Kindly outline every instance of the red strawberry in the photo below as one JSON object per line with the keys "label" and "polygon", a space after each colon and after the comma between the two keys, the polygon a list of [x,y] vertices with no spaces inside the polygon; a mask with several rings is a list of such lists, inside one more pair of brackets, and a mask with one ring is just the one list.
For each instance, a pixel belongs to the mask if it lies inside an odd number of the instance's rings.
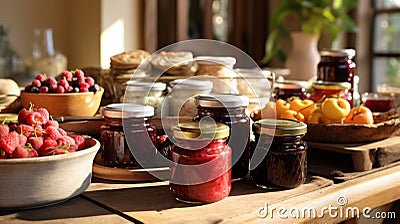
{"label": "red strawberry", "polygon": [[32,146],[32,148],[37,150],[41,148],[43,144],[43,142],[44,142],[42,137],[31,137],[28,139],[28,143]]}
{"label": "red strawberry", "polygon": [[65,71],[61,73],[61,76],[63,79],[70,80],[68,81],[72,80],[73,75],[72,74],[70,71]]}
{"label": "red strawberry", "polygon": [[28,158],[29,154],[28,150],[22,145],[17,145],[15,149],[12,153],[12,158]]}
{"label": "red strawberry", "polygon": [[10,130],[9,126],[5,124],[1,124],[0,127],[0,139],[7,135],[10,131]]}
{"label": "red strawberry", "polygon": [[45,120],[44,119],[41,114],[35,111],[32,112],[26,116],[26,124],[34,126],[41,126]]}
{"label": "red strawberry", "polygon": [[62,148],[58,148],[54,150],[53,154],[55,155],[66,154],[70,152],[66,149]]}
{"label": "red strawberry", "polygon": [[48,110],[45,108],[38,108],[36,112],[40,113],[42,115],[43,119],[43,124],[45,124],[50,120],[50,116]]}
{"label": "red strawberry", "polygon": [[52,126],[58,128],[59,128],[59,124],[58,121],[54,120],[49,120],[49,121],[45,123],[44,127],[46,128],[50,126]]}
{"label": "red strawberry", "polygon": [[4,149],[7,153],[12,154],[12,153],[19,144],[19,135],[15,132],[9,132],[7,135],[2,138],[1,137],[0,143],[0,147]]}
{"label": "red strawberry", "polygon": [[75,77],[80,78],[84,78],[84,72],[82,70],[79,69],[75,70],[75,71],[73,75]]}

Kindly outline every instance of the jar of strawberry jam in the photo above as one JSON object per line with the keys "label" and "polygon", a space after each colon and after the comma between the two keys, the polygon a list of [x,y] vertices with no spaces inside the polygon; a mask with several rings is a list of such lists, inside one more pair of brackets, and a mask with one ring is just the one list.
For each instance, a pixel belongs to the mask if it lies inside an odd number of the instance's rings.
{"label": "jar of strawberry jam", "polygon": [[354,78],[355,74],[356,64],[353,60],[357,52],[353,49],[340,49],[336,50],[330,49],[326,49],[321,51],[320,50],[321,59],[318,65],[317,80],[321,81],[338,82],[350,82],[353,86]]}
{"label": "jar of strawberry jam", "polygon": [[306,142],[302,139],[307,131],[307,125],[302,122],[284,119],[263,119],[253,123],[253,131],[255,136],[255,140],[252,144],[251,151],[253,157],[255,155],[262,158],[255,167],[250,172],[251,179],[253,183],[262,188],[268,189],[283,188],[293,188],[297,187],[305,182],[307,173],[307,160],[306,156],[307,146]]}
{"label": "jar of strawberry jam", "polygon": [[290,80],[284,80],[280,81],[276,81],[273,86],[273,93],[274,99],[281,99],[285,100],[292,97],[298,97],[302,99],[306,99],[309,97],[308,90],[308,86],[309,86],[308,82],[304,81]]}
{"label": "jar of strawberry jam", "polygon": [[249,103],[248,97],[235,94],[201,94],[195,97],[195,101],[197,108],[197,116],[193,119],[198,121],[206,117],[211,117],[215,122],[219,122],[228,125],[230,128],[230,135],[227,142],[232,149],[232,179],[236,180],[245,177],[249,171],[250,149],[250,119],[246,114],[246,109]]}
{"label": "jar of strawberry jam", "polygon": [[101,141],[101,155],[102,161],[105,166],[125,168],[124,167],[140,166],[139,165],[132,154],[127,143],[128,136],[125,134],[123,126],[125,122],[130,124],[130,125],[135,131],[129,133],[130,141],[137,141],[137,144],[142,144],[144,138],[150,137],[151,141],[155,146],[156,140],[156,128],[152,124],[151,120],[154,115],[154,107],[137,104],[116,103],[107,105],[103,110],[103,114],[105,122],[101,127],[101,133],[100,137]]}
{"label": "jar of strawberry jam", "polygon": [[192,122],[180,123],[172,127],[174,146],[170,149],[169,157],[172,162],[171,164],[170,190],[177,200],[189,203],[209,203],[221,200],[229,195],[231,188],[231,162],[232,152],[226,141],[229,134],[229,126],[220,123],[200,121],[202,122]]}
{"label": "jar of strawberry jam", "polygon": [[336,82],[318,81],[314,81],[312,85],[312,92],[309,99],[313,100],[314,102],[318,102],[324,100],[325,98],[332,97],[340,97],[345,99],[352,105],[353,98],[351,92],[350,93],[351,85],[351,84],[347,82]]}

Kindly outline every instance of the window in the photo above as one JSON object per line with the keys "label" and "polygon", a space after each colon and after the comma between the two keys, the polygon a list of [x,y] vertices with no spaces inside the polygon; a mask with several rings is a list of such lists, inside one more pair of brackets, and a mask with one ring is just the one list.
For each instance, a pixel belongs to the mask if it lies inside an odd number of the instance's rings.
{"label": "window", "polygon": [[372,33],[371,54],[372,78],[371,87],[373,91],[376,91],[379,85],[386,83],[392,85],[400,86],[400,0],[371,0],[373,9],[374,9],[372,29],[373,35]]}

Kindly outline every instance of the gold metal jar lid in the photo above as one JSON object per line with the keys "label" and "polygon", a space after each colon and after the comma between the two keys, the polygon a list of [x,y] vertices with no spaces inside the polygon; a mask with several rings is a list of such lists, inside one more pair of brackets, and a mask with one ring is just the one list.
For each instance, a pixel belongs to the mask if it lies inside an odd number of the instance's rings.
{"label": "gold metal jar lid", "polygon": [[195,140],[218,139],[227,138],[230,132],[229,130],[229,126],[221,123],[217,123],[209,121],[202,121],[198,122],[183,122],[176,125],[172,126],[172,131],[175,138],[187,140]]}
{"label": "gold metal jar lid", "polygon": [[312,87],[315,89],[332,90],[341,90],[350,89],[351,87],[351,83],[347,82],[338,82],[320,81],[315,81],[314,83],[313,81]]}
{"label": "gold metal jar lid", "polygon": [[253,129],[254,133],[259,134],[265,134],[277,136],[293,136],[302,135],[307,133],[307,125],[303,122],[286,119],[281,119],[277,118],[279,119],[263,119],[256,121],[253,125]]}

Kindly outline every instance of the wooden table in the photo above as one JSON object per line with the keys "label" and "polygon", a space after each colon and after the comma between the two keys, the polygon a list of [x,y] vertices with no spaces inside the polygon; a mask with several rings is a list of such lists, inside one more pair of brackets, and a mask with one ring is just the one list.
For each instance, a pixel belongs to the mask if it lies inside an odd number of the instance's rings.
{"label": "wooden table", "polygon": [[[47,223],[51,224],[68,223],[175,223],[267,223],[270,219],[271,212],[266,218],[261,218],[257,212],[267,205],[271,208],[301,209],[313,207],[317,212],[330,205],[338,206],[337,201],[339,197],[345,197],[347,204],[342,208],[356,207],[361,209],[365,207],[375,208],[400,199],[400,164],[383,169],[340,183],[336,184],[331,180],[318,176],[309,176],[305,184],[295,189],[278,191],[266,191],[255,187],[246,180],[237,181],[233,183],[232,191],[229,197],[221,201],[205,205],[189,205],[176,201],[170,194],[167,182],[133,183],[121,183],[100,180],[95,178],[89,188],[82,194],[74,198],[56,205],[35,209],[16,211],[0,211],[0,223],[18,224],[23,223]],[[305,222],[324,223],[329,222],[333,224],[351,217],[331,217],[326,210],[325,213],[319,213],[320,218],[308,217],[301,219],[282,219],[274,212],[273,223],[292,223]]]}

